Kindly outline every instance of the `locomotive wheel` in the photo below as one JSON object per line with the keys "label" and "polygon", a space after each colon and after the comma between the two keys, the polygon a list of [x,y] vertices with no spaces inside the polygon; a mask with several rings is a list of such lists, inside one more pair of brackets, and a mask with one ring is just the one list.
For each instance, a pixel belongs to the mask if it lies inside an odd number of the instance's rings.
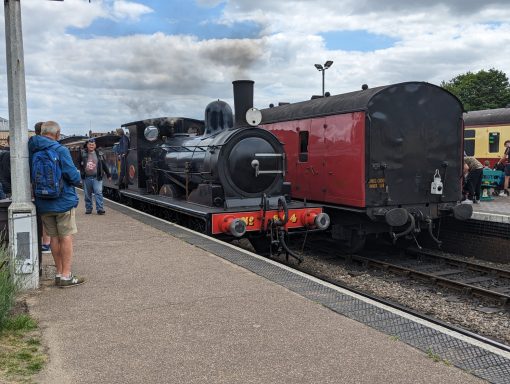
{"label": "locomotive wheel", "polygon": [[255,250],[256,253],[261,255],[266,256],[270,255],[270,238],[266,236],[250,236],[248,239],[252,246]]}
{"label": "locomotive wheel", "polygon": [[163,184],[159,191],[159,195],[164,196],[175,198],[176,198],[182,195],[181,194],[177,186],[176,186],[172,184]]}
{"label": "locomotive wheel", "polygon": [[357,230],[352,230],[350,240],[345,242],[344,245],[344,249],[346,253],[355,253],[359,252],[365,247],[366,241],[366,235],[360,235]]}

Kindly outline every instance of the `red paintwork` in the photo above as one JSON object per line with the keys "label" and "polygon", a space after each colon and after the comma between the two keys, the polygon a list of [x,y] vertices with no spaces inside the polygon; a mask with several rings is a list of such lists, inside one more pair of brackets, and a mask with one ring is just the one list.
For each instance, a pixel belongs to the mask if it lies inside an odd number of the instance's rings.
{"label": "red paintwork", "polygon": [[[230,222],[232,219],[241,218],[246,224],[247,232],[252,231],[260,231],[262,220],[262,215],[261,211],[250,211],[246,212],[225,213],[212,215],[212,234],[216,234],[225,233],[226,229],[226,222]],[[308,215],[316,215],[322,212],[322,208],[302,208],[300,209],[289,209],[289,220],[285,226],[286,230],[304,227],[309,220]],[[278,215],[281,219],[283,215],[282,211],[271,210],[266,212],[265,226],[267,225],[267,221]]]}
{"label": "red paintwork", "polygon": [[[347,205],[357,207],[365,207],[365,112],[354,112],[344,114],[301,120],[268,124],[262,126],[274,134],[284,143],[287,160],[287,172],[286,179],[292,183],[292,193],[293,197],[315,201],[327,201],[332,204]],[[299,163],[299,131],[309,131],[308,156],[308,161]]]}

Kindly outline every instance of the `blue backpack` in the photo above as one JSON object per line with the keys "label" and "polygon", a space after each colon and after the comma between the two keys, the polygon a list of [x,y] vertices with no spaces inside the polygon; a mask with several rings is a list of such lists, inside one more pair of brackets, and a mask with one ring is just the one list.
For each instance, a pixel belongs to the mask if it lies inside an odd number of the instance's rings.
{"label": "blue backpack", "polygon": [[60,159],[56,151],[49,148],[47,148],[34,154],[32,161],[32,180],[34,191],[34,195],[39,198],[48,199],[54,199],[59,197],[63,187],[62,170],[61,171]]}

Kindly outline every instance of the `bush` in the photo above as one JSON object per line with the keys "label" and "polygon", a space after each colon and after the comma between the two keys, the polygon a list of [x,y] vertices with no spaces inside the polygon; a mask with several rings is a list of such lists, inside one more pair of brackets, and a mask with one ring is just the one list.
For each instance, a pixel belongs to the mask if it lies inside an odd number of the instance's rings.
{"label": "bush", "polygon": [[14,303],[16,290],[14,281],[10,273],[9,262],[9,255],[8,250],[5,245],[0,245],[0,330],[3,329],[9,316],[10,311]]}

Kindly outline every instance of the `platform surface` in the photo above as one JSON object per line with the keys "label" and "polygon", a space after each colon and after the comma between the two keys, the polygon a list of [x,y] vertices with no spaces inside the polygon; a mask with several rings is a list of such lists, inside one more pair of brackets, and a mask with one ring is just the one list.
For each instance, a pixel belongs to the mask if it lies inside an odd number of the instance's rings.
{"label": "platform surface", "polygon": [[[399,340],[333,311],[322,305],[202,249],[113,209],[108,203],[106,216],[86,215],[82,204],[77,211],[78,233],[75,238],[74,273],[86,276],[87,282],[82,286],[64,289],[54,287],[51,280],[43,280],[41,290],[29,299],[29,310],[39,321],[50,357],[47,368],[34,380],[38,383],[351,383],[480,383],[486,382],[452,365],[433,361],[431,356]],[[51,278],[51,257],[45,257],[44,277]]]}
{"label": "platform surface", "polygon": [[510,224],[510,196],[494,196],[493,200],[487,201],[482,201],[478,204],[473,204],[473,214],[472,219],[476,220],[496,222]]}

